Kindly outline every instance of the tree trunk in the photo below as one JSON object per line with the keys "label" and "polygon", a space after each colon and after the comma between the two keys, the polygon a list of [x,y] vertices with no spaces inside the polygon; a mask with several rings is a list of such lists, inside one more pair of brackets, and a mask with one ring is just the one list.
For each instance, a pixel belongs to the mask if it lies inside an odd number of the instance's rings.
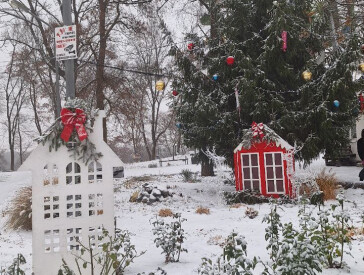
{"label": "tree trunk", "polygon": [[[105,19],[106,13],[106,5],[103,0],[99,0],[99,30],[100,42],[98,56],[97,60],[96,79],[96,107],[101,110],[104,110],[104,92],[103,94],[104,86],[104,66],[106,54],[107,39],[106,34],[106,23]],[[106,117],[103,120],[103,138],[106,143],[107,139]]]}
{"label": "tree trunk", "polygon": [[201,176],[205,177],[206,176],[214,176],[214,166],[213,161],[208,158],[202,151],[200,151],[201,167]]}
{"label": "tree trunk", "polygon": [[15,170],[15,157],[14,150],[14,146],[10,146],[10,170],[13,171]]}

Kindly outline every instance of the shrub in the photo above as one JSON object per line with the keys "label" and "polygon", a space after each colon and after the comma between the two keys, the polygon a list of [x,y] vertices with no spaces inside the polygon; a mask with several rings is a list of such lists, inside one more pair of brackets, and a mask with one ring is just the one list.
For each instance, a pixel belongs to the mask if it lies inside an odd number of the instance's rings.
{"label": "shrub", "polygon": [[269,198],[262,196],[262,195],[252,191],[235,191],[231,192],[224,192],[224,194],[225,200],[227,204],[236,204],[240,203],[251,204],[257,204],[269,202]]}
{"label": "shrub", "polygon": [[334,173],[326,173],[326,172],[325,168],[316,176],[316,181],[318,185],[320,190],[323,192],[324,196],[324,200],[334,200],[336,197],[336,192],[338,188],[338,185],[336,177]]}
{"label": "shrub", "polygon": [[222,255],[218,257],[217,261],[215,262],[208,258],[202,258],[202,263],[198,269],[198,274],[205,275],[217,275],[224,274],[228,275],[243,274],[253,274],[252,272],[255,268],[259,261],[255,256],[253,260],[247,259],[247,244],[244,237],[236,233],[232,232],[228,237],[224,246]]}
{"label": "shrub", "polygon": [[158,166],[158,164],[156,163],[150,163],[149,165],[148,163],[148,168],[157,168]]}
{"label": "shrub", "polygon": [[15,196],[11,201],[6,212],[8,214],[8,218],[5,224],[5,229],[16,230],[20,229],[25,230],[32,230],[32,186],[28,186],[22,188],[18,190]]}
{"label": "shrub", "polygon": [[136,275],[147,275],[145,274],[152,275],[167,275],[167,272],[162,269],[163,268],[158,267],[157,270],[149,273],[142,272],[144,273],[139,273]]}
{"label": "shrub", "polygon": [[209,208],[205,208],[200,206],[196,209],[196,213],[200,214],[204,214],[208,215],[210,214],[210,210]]}
{"label": "shrub", "polygon": [[163,217],[173,217],[174,214],[173,213],[170,209],[160,209],[158,215],[158,216]]}
{"label": "shrub", "polygon": [[184,182],[195,182],[196,178],[196,177],[193,176],[195,175],[191,170],[187,169],[183,169],[181,172],[182,177]]}
{"label": "shrub", "polygon": [[24,269],[23,271],[20,266],[26,263],[26,259],[25,258],[22,254],[18,254],[16,258],[13,259],[13,263],[9,266],[7,270],[3,269],[0,269],[0,274],[3,275],[25,275]]}
{"label": "shrub", "polygon": [[158,219],[157,216],[152,223],[153,227],[153,235],[157,237],[153,240],[157,247],[162,247],[162,254],[165,254],[165,263],[172,262],[178,262],[181,252],[188,252],[186,249],[182,248],[182,244],[185,238],[184,231],[181,226],[186,219],[182,218],[180,213],[173,214],[173,219],[177,220],[170,223],[166,223],[162,220]]}
{"label": "shrub", "polygon": [[111,236],[107,230],[103,229],[103,234],[97,238],[103,249],[95,251],[97,249],[93,247],[91,236],[90,236],[86,245],[78,241],[81,247],[81,251],[80,255],[75,255],[75,260],[78,272],[72,271],[64,259],[62,259],[63,264],[57,275],[68,275],[81,274],[82,267],[85,270],[88,266],[91,270],[91,274],[95,274],[96,270],[100,270],[99,275],[119,274],[123,274],[126,267],[130,265],[136,257],[142,256],[145,252],[137,253],[135,246],[130,243],[130,232],[118,230],[115,235],[115,237]]}

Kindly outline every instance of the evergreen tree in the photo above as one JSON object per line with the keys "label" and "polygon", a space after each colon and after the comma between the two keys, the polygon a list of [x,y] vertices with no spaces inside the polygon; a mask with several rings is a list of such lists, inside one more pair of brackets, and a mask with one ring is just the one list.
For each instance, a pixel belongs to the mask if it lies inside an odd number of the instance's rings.
{"label": "evergreen tree", "polygon": [[[240,143],[242,129],[249,128],[253,121],[265,123],[292,144],[303,146],[297,157],[308,162],[324,150],[331,155],[348,143],[348,132],[358,114],[358,105],[356,92],[363,86],[363,82],[353,80],[353,72],[357,69],[360,59],[360,49],[359,38],[355,31],[349,32],[339,40],[335,37],[336,32],[331,23],[332,13],[322,5],[321,1],[307,0],[274,1],[268,0],[208,0],[211,28],[210,37],[205,45],[195,33],[188,36],[196,47],[191,51],[181,52],[175,46],[173,50],[178,68],[184,77],[175,81],[174,86],[180,90],[181,102],[176,106],[178,119],[182,126],[185,141],[188,146],[204,149],[215,147],[217,153],[225,156],[232,166],[233,149]],[[241,117],[237,112],[234,92],[236,88],[240,93]],[[282,50],[282,30],[287,32],[287,51]],[[306,82],[302,77],[302,73],[307,70],[312,73],[312,79]],[[226,64],[227,56],[234,56],[236,62],[231,67]],[[214,74],[220,75],[216,82],[211,78]],[[334,106],[334,100],[339,100],[339,107]],[[351,30],[355,30],[355,26],[351,26]]]}

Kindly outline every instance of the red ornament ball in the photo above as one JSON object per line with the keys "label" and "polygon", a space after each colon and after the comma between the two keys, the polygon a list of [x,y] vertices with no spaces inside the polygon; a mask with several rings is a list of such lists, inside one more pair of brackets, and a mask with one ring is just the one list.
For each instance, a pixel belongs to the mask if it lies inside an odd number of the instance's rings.
{"label": "red ornament ball", "polygon": [[226,61],[227,65],[232,66],[234,64],[235,60],[236,59],[232,56],[228,56],[230,57],[227,57]]}
{"label": "red ornament ball", "polygon": [[173,96],[177,96],[179,93],[175,90],[173,90],[172,93]]}
{"label": "red ornament ball", "polygon": [[361,45],[361,51],[363,55],[364,53],[364,44]]}
{"label": "red ornament ball", "polygon": [[189,43],[188,46],[187,46],[189,51],[192,51],[193,50],[195,45],[193,44],[195,43]]}

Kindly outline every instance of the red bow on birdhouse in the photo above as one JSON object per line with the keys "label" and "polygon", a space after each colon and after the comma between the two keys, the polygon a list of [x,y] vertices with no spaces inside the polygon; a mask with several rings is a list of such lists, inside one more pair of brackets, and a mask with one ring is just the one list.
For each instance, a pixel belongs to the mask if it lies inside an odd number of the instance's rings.
{"label": "red bow on birdhouse", "polygon": [[61,111],[61,118],[63,125],[64,123],[64,128],[62,132],[60,137],[67,143],[75,127],[80,141],[82,141],[87,138],[87,133],[84,124],[86,120],[86,115],[83,110],[76,108],[74,113],[71,111],[65,108],[64,107]]}
{"label": "red bow on birdhouse", "polygon": [[264,127],[263,123],[256,124],[258,123],[254,122],[253,122],[251,126],[253,133],[253,138],[259,136],[259,137],[261,140],[264,136],[264,131],[263,133]]}

